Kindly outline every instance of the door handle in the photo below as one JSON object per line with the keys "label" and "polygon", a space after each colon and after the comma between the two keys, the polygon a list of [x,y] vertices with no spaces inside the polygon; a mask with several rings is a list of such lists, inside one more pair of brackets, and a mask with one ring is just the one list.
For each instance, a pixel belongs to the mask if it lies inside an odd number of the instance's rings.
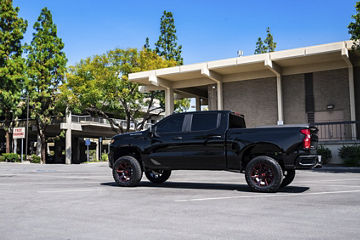
{"label": "door handle", "polygon": [[174,137],[173,140],[180,140],[184,139],[180,136],[178,137]]}
{"label": "door handle", "polygon": [[220,139],[223,137],[219,135],[215,135],[213,136],[208,136],[208,139]]}

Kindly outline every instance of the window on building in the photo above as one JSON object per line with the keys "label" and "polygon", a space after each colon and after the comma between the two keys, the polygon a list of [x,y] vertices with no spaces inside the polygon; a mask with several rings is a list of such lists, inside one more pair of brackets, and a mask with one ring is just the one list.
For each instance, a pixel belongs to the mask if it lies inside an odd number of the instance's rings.
{"label": "window on building", "polygon": [[200,131],[213,129],[217,128],[218,114],[216,113],[203,113],[199,114],[194,114],[192,118],[191,132],[192,131]]}

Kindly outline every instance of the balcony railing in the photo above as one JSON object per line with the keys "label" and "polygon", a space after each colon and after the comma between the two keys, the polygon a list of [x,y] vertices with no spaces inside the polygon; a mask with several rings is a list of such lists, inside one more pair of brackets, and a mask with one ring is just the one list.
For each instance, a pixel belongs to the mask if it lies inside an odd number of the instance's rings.
{"label": "balcony railing", "polygon": [[[85,123],[89,123],[94,124],[92,123],[104,125],[110,126],[110,122],[106,119],[102,117],[93,117],[89,115],[83,116],[76,115],[72,115],[72,122],[77,123],[83,124]],[[113,119],[115,123],[119,124],[122,128],[126,128],[127,124],[127,120],[117,119],[112,118],[112,121]],[[130,130],[135,130],[135,124],[134,122],[130,122]],[[149,123],[145,123],[144,128],[144,129],[148,129],[149,128],[151,124]]]}
{"label": "balcony railing", "polygon": [[317,123],[313,124],[319,129],[318,135],[319,139],[319,141],[354,141],[359,140],[360,121],[342,121],[340,122],[325,122]]}

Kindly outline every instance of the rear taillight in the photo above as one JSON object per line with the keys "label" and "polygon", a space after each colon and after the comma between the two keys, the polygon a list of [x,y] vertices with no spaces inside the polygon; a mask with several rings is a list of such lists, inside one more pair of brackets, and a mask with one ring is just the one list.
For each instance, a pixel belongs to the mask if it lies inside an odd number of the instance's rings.
{"label": "rear taillight", "polygon": [[310,149],[311,145],[311,136],[310,129],[302,129],[300,132],[305,135],[305,137],[303,141],[303,145],[304,149]]}

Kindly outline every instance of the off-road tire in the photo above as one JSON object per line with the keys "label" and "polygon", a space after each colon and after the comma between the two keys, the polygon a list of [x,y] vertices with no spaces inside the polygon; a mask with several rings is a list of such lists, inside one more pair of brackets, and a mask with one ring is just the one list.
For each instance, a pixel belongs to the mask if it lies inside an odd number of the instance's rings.
{"label": "off-road tire", "polygon": [[115,181],[119,186],[126,187],[132,187],[137,185],[140,181],[142,177],[142,170],[140,165],[137,159],[132,156],[123,156],[121,157],[115,161],[113,169],[113,177]]}
{"label": "off-road tire", "polygon": [[169,179],[169,178],[171,174],[171,170],[147,170],[146,172],[145,170],[145,175],[150,182],[158,184],[162,183]]}
{"label": "off-road tire", "polygon": [[258,156],[254,158],[247,164],[245,172],[245,177],[248,184],[252,191],[263,192],[276,192],[280,187],[282,182],[283,176],[282,168],[278,162],[274,159],[268,156]]}

